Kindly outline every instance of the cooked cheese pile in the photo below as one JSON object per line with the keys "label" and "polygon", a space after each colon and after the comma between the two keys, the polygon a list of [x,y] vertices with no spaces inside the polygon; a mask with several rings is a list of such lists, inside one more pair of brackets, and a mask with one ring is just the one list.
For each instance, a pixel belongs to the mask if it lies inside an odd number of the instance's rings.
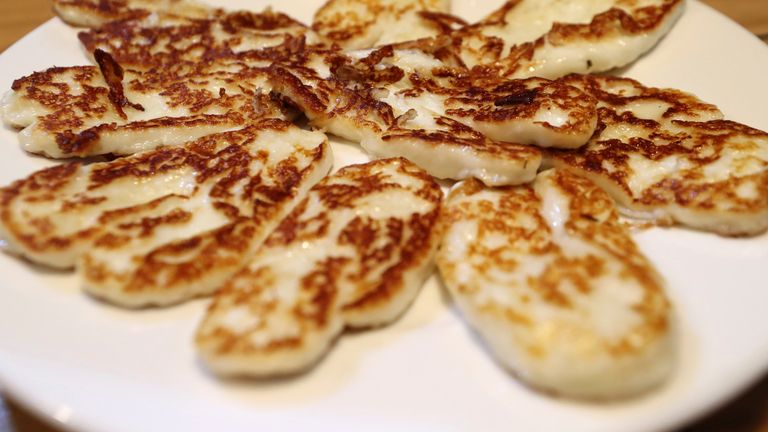
{"label": "cooked cheese pile", "polygon": [[329,171],[332,158],[325,136],[317,132],[307,132],[281,120],[265,120],[238,130],[210,135],[176,147],[153,150],[108,162],[85,165],[74,162],[39,171],[2,189],[0,205],[0,235],[12,252],[22,255],[37,263],[60,268],[76,267],[88,292],[123,306],[165,305],[213,292],[237,270],[309,189]]}
{"label": "cooked cheese pile", "polygon": [[[23,149],[56,158],[109,154],[130,156],[91,165],[71,163],[37,172],[2,189],[0,233],[12,252],[47,266],[77,269],[87,292],[123,306],[166,305],[220,290],[197,331],[196,345],[206,365],[219,374],[265,376],[298,372],[316,364],[343,329],[387,325],[407,310],[430,271],[433,254],[453,300],[499,361],[532,386],[583,399],[633,396],[659,384],[672,372],[676,347],[674,316],[663,281],[620,223],[613,199],[625,214],[665,220],[727,235],[759,234],[768,227],[768,134],[722,118],[717,108],[680,91],[647,88],[632,80],[575,74],[605,71],[628,64],[656,45],[683,12],[684,0],[511,0],[476,24],[450,15],[447,0],[329,0],[316,14],[311,28],[279,12],[229,12],[185,0],[54,0],[55,11],[69,23],[90,27],[78,36],[96,65],[49,69],[16,80],[0,106],[5,123],[18,128]],[[332,159],[324,133],[303,130],[287,122],[301,113],[312,126],[357,143],[378,161],[346,167],[326,178]],[[434,177],[462,181],[450,192],[446,208]]]}

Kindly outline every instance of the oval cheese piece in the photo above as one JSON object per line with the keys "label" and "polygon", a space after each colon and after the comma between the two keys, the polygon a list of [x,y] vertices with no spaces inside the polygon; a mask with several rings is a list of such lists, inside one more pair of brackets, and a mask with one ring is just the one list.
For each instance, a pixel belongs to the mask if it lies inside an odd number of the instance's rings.
{"label": "oval cheese piece", "polygon": [[444,32],[445,26],[452,22],[463,24],[458,18],[443,16],[450,11],[450,2],[446,0],[328,0],[315,12],[312,28],[329,41],[347,49],[358,49],[428,37]]}
{"label": "oval cheese piece", "polygon": [[460,29],[451,34],[456,56],[468,67],[476,67],[488,74],[510,78],[542,77],[552,79],[571,73],[597,73],[624,66],[632,62],[651,49],[668,33],[684,10],[685,0],[582,0],[577,2],[557,0],[510,0],[478,23]]}
{"label": "oval cheese piece", "polygon": [[725,120],[718,108],[680,90],[647,87],[631,79],[604,76],[570,75],[563,80],[591,95],[598,101],[599,120],[596,132],[585,146],[574,150],[546,150],[545,165],[560,167],[587,177],[604,189],[614,198],[622,212],[629,216],[664,223],[673,222],[693,228],[730,236],[757,235],[768,230],[768,133],[733,121]]}
{"label": "oval cheese piece", "polygon": [[570,397],[610,399],[635,395],[663,382],[673,370],[675,347],[672,307],[665,294],[663,281],[629,236],[608,196],[589,181],[564,171],[550,170],[539,174],[532,185],[489,189],[474,181],[463,182],[452,191],[446,205],[447,232],[437,256],[438,268],[453,299],[467,322],[480,336],[500,363],[531,386]]}

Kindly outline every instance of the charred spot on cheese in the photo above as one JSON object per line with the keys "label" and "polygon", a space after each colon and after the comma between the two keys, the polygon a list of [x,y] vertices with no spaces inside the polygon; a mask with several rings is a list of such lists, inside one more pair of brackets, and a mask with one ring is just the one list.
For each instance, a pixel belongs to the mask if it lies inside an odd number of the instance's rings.
{"label": "charred spot on cheese", "polygon": [[493,104],[496,106],[515,105],[522,104],[531,104],[534,100],[538,92],[534,89],[524,90],[520,92],[508,95],[495,100]]}
{"label": "charred spot on cheese", "polygon": [[144,107],[139,104],[131,103],[126,97],[123,90],[123,78],[124,76],[122,67],[106,52],[97,48],[94,52],[94,57],[99,67],[99,69],[109,89],[109,98],[118,114],[124,119],[128,118],[122,108],[126,106],[140,111],[144,111]]}

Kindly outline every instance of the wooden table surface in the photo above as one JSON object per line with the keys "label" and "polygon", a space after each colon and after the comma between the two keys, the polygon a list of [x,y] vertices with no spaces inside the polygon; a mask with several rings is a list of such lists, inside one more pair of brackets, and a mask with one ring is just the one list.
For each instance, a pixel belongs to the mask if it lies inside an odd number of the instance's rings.
{"label": "wooden table surface", "polygon": [[[768,375],[731,403],[696,423],[685,428],[684,432],[712,431],[721,432],[768,432]],[[50,6],[50,0],[1,0],[0,5],[0,52],[22,36],[53,16]],[[703,0],[718,9],[754,33],[768,43],[768,0]],[[0,394],[0,432],[58,432],[62,430],[47,424],[41,419],[17,404],[6,395]]]}

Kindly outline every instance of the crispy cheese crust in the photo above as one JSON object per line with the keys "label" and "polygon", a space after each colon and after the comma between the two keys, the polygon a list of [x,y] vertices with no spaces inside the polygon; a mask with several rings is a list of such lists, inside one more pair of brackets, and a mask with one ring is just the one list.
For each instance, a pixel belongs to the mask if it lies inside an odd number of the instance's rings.
{"label": "crispy cheese crust", "polygon": [[450,5],[448,0],[329,0],[315,12],[312,28],[328,40],[346,49],[359,49],[423,38],[442,33],[452,24],[464,25],[460,19],[446,15]]}
{"label": "crispy cheese crust", "polygon": [[77,35],[88,53],[100,49],[109,52],[122,66],[135,69],[159,68],[172,66],[181,61],[200,63],[236,61],[247,62],[254,66],[267,66],[273,61],[305,49],[304,44],[319,45],[321,41],[307,26],[284,14],[268,10],[260,12],[230,12],[208,19],[179,19],[157,22],[145,19],[110,22],[100,27],[81,32]]}
{"label": "crispy cheese crust", "polygon": [[59,17],[70,25],[84,27],[97,27],[110,22],[146,18],[153,14],[164,19],[193,18],[206,18],[224,13],[221,9],[212,8],[193,0],[53,0],[53,9]]}
{"label": "crispy cheese crust", "polygon": [[649,50],[668,32],[682,13],[685,0],[588,0],[575,3],[556,0],[511,0],[477,24],[462,28],[451,34],[451,57],[469,67],[476,67],[478,72],[510,78],[538,77],[555,78],[571,73],[592,73],[610,70],[630,63]]}
{"label": "crispy cheese crust", "polygon": [[126,155],[164,145],[177,144],[212,133],[233,129],[251,121],[266,117],[286,117],[284,105],[265,90],[267,77],[263,69],[251,67],[241,62],[211,64],[205,63],[179,62],[170,66],[142,71],[121,68],[106,52],[98,51],[100,65],[51,68],[16,80],[0,105],[0,111],[6,124],[21,128],[20,141],[24,150],[57,158],[106,154]]}
{"label": "crispy cheese crust", "polygon": [[109,162],[86,165],[68,163],[37,172],[2,189],[0,205],[0,234],[13,251],[37,263],[60,268],[77,267],[88,292],[123,306],[163,305],[177,302],[198,295],[209,294],[234,273],[311,186],[326,174],[331,164],[330,149],[322,133],[303,131],[283,121],[273,119],[262,121],[239,130],[211,135],[180,146],[146,152]]}
{"label": "crispy cheese crust", "polygon": [[314,187],[306,198],[269,237],[260,251],[216,296],[198,330],[196,344],[203,359],[214,372],[225,375],[265,376],[298,372],[316,363],[344,327],[360,328],[384,325],[398,318],[413,300],[432,267],[432,258],[442,232],[440,218],[442,191],[430,176],[405,159],[387,159],[343,168]]}
{"label": "crispy cheese crust", "polygon": [[588,177],[609,192],[624,212],[631,216],[663,222],[669,220],[683,225],[724,235],[756,235],[768,229],[768,134],[741,124],[723,119],[716,107],[678,90],[650,88],[630,79],[623,78],[571,75],[564,80],[598,99],[599,122],[596,133],[585,147],[577,150],[547,152],[547,164],[568,169]]}
{"label": "crispy cheese crust", "polygon": [[674,361],[674,341],[671,306],[664,293],[664,284],[653,267],[638,249],[622,224],[610,198],[593,184],[566,171],[550,170],[539,174],[532,185],[489,189],[474,181],[463,182],[451,192],[446,205],[447,234],[443,239],[437,258],[438,267],[447,287],[463,316],[488,346],[498,361],[526,383],[565,396],[608,399],[635,395],[662,382],[670,374]]}

